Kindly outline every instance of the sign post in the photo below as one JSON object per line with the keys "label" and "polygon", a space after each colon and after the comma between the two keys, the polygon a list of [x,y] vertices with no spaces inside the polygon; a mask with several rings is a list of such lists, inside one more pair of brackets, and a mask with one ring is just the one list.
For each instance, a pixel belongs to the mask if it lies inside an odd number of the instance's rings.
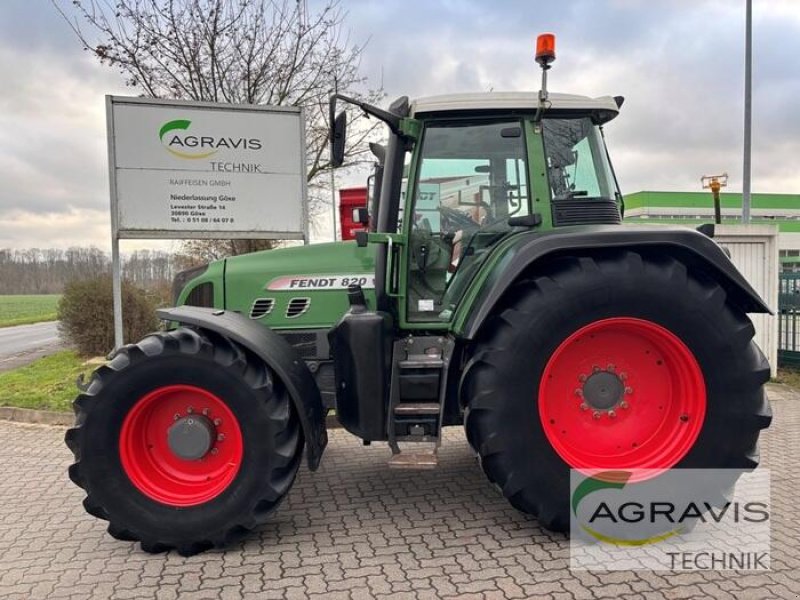
{"label": "sign post", "polygon": [[301,239],[308,243],[308,214],[306,180],[304,115],[302,108],[224,104],[106,96],[108,138],[115,338],[116,349],[124,343],[123,330],[119,240],[128,238],[145,239]]}

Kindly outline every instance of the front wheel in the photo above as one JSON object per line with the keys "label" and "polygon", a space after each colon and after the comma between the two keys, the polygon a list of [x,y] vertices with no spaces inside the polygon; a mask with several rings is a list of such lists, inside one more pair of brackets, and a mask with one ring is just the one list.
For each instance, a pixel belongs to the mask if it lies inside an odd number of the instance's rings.
{"label": "front wheel", "polygon": [[76,459],[68,471],[73,481],[88,493],[83,505],[90,514],[109,521],[108,533],[122,540],[140,540],[143,550],[154,552],[175,548],[184,556],[226,544],[264,521],[288,492],[298,469],[303,445],[300,423],[284,386],[261,360],[222,336],[180,328],[172,332],[149,335],[136,345],[123,347],[110,364],[97,370],[85,390],[75,399],[76,427],[67,431],[66,440]]}
{"label": "front wheel", "polygon": [[758,464],[757,441],[761,429],[769,426],[771,415],[762,385],[769,379],[769,364],[752,340],[755,330],[746,315],[728,301],[723,287],[670,257],[625,252],[586,257],[566,257],[553,261],[537,276],[517,283],[478,339],[462,381],[466,433],[487,475],[517,509],[536,515],[545,527],[562,532],[569,529],[569,470],[634,470],[652,475],[673,468],[711,468],[752,469]]}

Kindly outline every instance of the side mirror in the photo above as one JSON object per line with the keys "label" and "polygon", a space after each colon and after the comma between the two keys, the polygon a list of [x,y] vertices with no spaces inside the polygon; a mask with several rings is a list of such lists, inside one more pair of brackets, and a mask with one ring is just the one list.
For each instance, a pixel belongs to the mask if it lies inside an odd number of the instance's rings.
{"label": "side mirror", "polygon": [[340,167],[344,162],[346,134],[347,120],[346,112],[342,111],[335,118],[331,130],[331,163],[333,167]]}
{"label": "side mirror", "polygon": [[367,208],[361,207],[359,208],[354,208],[352,212],[352,219],[354,223],[357,223],[363,226],[367,226],[369,223],[369,214]]}
{"label": "side mirror", "polygon": [[371,152],[377,160],[380,165],[385,164],[386,148],[385,146],[375,142],[369,142],[369,148]]}

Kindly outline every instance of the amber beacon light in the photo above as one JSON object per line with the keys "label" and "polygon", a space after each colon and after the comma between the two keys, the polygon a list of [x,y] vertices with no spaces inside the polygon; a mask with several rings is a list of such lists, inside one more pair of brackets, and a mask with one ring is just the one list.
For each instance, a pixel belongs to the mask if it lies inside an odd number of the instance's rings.
{"label": "amber beacon light", "polygon": [[555,60],[556,56],[555,49],[555,35],[551,33],[544,33],[537,36],[535,61],[543,67],[546,67]]}

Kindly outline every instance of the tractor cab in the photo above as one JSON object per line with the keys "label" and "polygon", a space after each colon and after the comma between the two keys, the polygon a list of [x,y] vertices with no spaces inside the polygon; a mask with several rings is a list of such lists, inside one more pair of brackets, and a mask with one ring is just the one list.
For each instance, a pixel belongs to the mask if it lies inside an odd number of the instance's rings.
{"label": "tractor cab", "polygon": [[532,93],[486,93],[423,98],[412,103],[409,114],[421,123],[421,135],[409,173],[408,194],[404,209],[410,218],[399,227],[409,243],[402,268],[408,272],[408,294],[400,315],[409,323],[446,323],[451,320],[466,289],[494,246],[515,232],[526,230],[544,231],[556,226],[620,222],[620,196],[602,136],[601,125],[618,114],[616,101],[610,98],[595,99],[561,94],[549,94],[548,116],[537,122],[538,95]]}
{"label": "tractor cab", "polygon": [[[376,291],[385,307],[390,296],[401,327],[448,329],[456,316],[461,298],[493,248],[514,233],[525,231],[546,231],[556,227],[592,224],[620,224],[623,203],[603,137],[603,125],[618,115],[623,98],[548,94],[544,112],[539,94],[527,92],[491,92],[428,97],[409,102],[403,97],[388,110],[394,115],[404,115],[386,145],[379,148],[374,181],[383,183],[373,195],[369,220],[369,233],[360,235],[359,244],[392,242],[393,250],[384,257],[387,278],[396,283],[404,282],[402,295],[398,288]],[[344,137],[345,118],[340,118],[333,138]]]}

